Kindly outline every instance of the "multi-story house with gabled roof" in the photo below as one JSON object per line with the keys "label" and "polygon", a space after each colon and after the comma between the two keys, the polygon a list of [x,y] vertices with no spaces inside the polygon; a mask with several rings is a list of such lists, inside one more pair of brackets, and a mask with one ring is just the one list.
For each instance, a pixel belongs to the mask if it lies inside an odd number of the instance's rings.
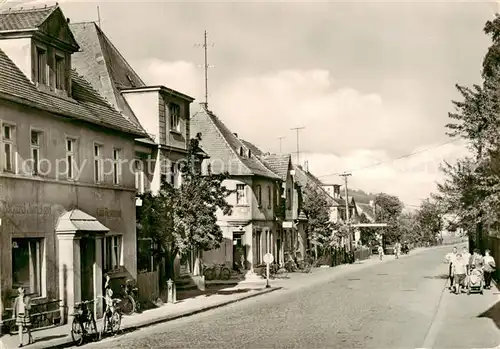
{"label": "multi-story house with gabled roof", "polygon": [[103,311],[101,302],[103,273],[110,270],[135,279],[137,274],[136,251],[134,172],[128,170],[135,160],[136,139],[148,137],[144,130],[106,101],[90,83],[74,69],[73,59],[81,47],[75,38],[61,9],[57,6],[0,12],[0,246],[1,299],[6,312],[11,307],[13,290],[22,285],[33,300],[33,317],[39,303],[54,305],[43,316],[54,321],[59,312],[64,321],[73,310],[76,301],[98,299],[94,306],[98,315]]}
{"label": "multi-story house with gabled roof", "polygon": [[[135,181],[138,195],[148,190],[156,194],[164,181],[176,187],[180,186],[182,179],[180,167],[187,154],[192,133],[190,129],[190,105],[194,98],[166,86],[146,84],[130,65],[108,37],[95,22],[84,22],[70,24],[71,30],[81,49],[74,55],[74,66],[104,97],[132,123],[146,131],[147,137],[137,138],[135,152],[136,156]],[[151,240],[138,237],[138,269],[140,273],[141,283],[150,284],[166,283],[154,280],[167,272],[169,268],[164,264],[165,260],[155,261],[152,252],[154,247]],[[193,272],[194,260],[191,256],[180,266],[180,258],[176,262],[177,274],[189,275]],[[137,215],[141,214],[140,206],[141,202],[137,200]],[[159,288],[154,287],[153,297],[158,297]],[[202,152],[198,155],[203,158],[207,155]],[[159,276],[157,272],[158,266],[161,272]],[[148,298],[152,294],[143,294]]]}
{"label": "multi-story house with gabled roof", "polygon": [[224,240],[220,248],[216,250],[203,252],[203,260],[207,263],[222,263],[237,267],[243,267],[248,270],[252,270],[254,266],[263,263],[263,257],[268,251],[276,256],[278,233],[275,222],[275,216],[281,192],[281,177],[268,168],[253,152],[251,148],[234,133],[230,131],[220,119],[202,103],[200,110],[194,114],[191,120],[192,133],[201,133],[201,147],[211,157],[202,163],[203,172],[209,169],[214,173],[229,173],[229,178],[222,183],[228,188],[235,191],[227,200],[233,206],[231,215],[225,215],[221,212],[218,213],[218,222],[223,232]]}

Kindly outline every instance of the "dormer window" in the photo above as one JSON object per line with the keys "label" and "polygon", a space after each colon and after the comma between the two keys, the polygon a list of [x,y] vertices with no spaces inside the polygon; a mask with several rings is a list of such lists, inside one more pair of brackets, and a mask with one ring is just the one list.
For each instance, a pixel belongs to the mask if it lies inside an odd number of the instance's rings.
{"label": "dormer window", "polygon": [[36,50],[36,57],[35,66],[36,70],[35,74],[36,78],[36,82],[40,84],[47,85],[48,80],[47,77],[48,72],[47,65],[47,52],[46,50],[39,47],[37,47]]}
{"label": "dormer window", "polygon": [[239,155],[243,157],[244,155],[244,151],[243,147],[240,147],[239,151]]}
{"label": "dormer window", "polygon": [[248,152],[248,156],[250,159],[251,155],[251,151],[249,148]]}
{"label": "dormer window", "polygon": [[64,90],[65,88],[65,61],[64,57],[56,54],[55,59],[55,85],[56,89],[60,90]]}

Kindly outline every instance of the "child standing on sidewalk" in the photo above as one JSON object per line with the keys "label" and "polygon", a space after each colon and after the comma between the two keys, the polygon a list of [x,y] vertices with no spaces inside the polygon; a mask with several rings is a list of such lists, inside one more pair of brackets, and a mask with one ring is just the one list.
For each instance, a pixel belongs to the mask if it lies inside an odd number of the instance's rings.
{"label": "child standing on sidewalk", "polygon": [[15,300],[14,305],[14,314],[18,328],[19,336],[19,347],[23,347],[23,335],[24,329],[25,327],[28,333],[29,343],[30,345],[34,342],[33,338],[31,334],[31,325],[30,316],[31,302],[29,297],[25,295],[25,290],[21,285],[18,289],[18,296]]}
{"label": "child standing on sidewalk", "polygon": [[483,259],[484,267],[483,265],[484,274],[485,288],[490,290],[491,286],[492,274],[495,270],[496,268],[496,264],[494,259],[490,254],[490,250],[486,249],[488,250],[485,250],[485,255]]}
{"label": "child standing on sidewalk", "polygon": [[467,273],[467,267],[468,263],[464,260],[461,253],[457,253],[455,261],[453,264],[453,273],[455,281],[455,293],[460,295],[461,291],[461,287],[464,286],[465,281]]}

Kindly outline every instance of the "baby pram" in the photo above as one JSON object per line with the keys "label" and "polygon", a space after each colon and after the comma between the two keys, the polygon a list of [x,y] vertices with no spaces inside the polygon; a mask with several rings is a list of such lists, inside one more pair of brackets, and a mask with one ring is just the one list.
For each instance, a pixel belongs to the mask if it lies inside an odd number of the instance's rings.
{"label": "baby pram", "polygon": [[482,271],[473,267],[472,267],[467,278],[466,285],[467,283],[467,293],[468,295],[472,293],[478,293],[483,294],[484,280]]}

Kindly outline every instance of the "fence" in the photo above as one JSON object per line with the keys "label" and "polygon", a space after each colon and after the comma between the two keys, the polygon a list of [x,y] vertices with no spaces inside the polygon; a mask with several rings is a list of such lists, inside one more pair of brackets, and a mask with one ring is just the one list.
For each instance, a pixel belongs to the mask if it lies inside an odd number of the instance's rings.
{"label": "fence", "polygon": [[138,273],[137,277],[137,281],[139,296],[140,300],[156,300],[160,296],[159,277],[159,271],[153,271],[151,272],[144,272]]}

